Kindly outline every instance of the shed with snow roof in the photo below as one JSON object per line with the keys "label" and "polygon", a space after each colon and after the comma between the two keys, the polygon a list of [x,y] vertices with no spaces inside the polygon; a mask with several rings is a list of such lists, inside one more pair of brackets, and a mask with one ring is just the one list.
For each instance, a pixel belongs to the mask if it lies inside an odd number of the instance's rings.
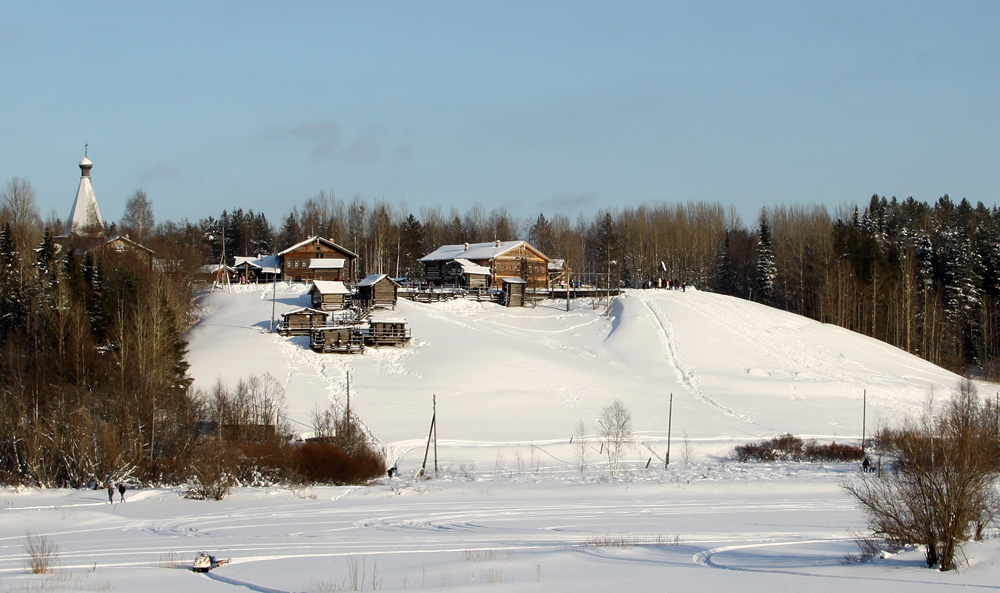
{"label": "shed with snow roof", "polygon": [[517,307],[524,306],[525,298],[526,281],[521,278],[513,277],[503,277],[501,279],[504,298],[502,304],[508,307]]}
{"label": "shed with snow roof", "polygon": [[238,274],[247,281],[252,282],[274,282],[281,273],[279,258],[274,255],[259,255],[257,256],[235,256],[234,267]]}
{"label": "shed with snow roof", "polygon": [[341,310],[347,308],[347,300],[352,293],[342,281],[328,281],[314,280],[309,292],[313,308],[319,309],[323,311]]}
{"label": "shed with snow roof", "polygon": [[357,298],[369,308],[383,307],[388,307],[395,308],[398,296],[399,285],[391,278],[384,274],[374,274],[368,276],[356,285],[357,293]]}
{"label": "shed with snow roof", "polygon": [[309,335],[312,329],[325,326],[327,321],[327,313],[321,310],[310,308],[299,308],[282,314],[277,329],[279,334],[284,336],[297,335]]}

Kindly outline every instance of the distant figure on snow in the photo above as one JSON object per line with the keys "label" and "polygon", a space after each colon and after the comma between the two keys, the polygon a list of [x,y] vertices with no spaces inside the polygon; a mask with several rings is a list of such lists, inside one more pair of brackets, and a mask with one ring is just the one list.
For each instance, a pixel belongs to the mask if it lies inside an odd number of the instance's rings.
{"label": "distant figure on snow", "polygon": [[113,503],[113,499],[114,489],[113,485],[109,483],[107,488],[108,492],[109,499],[109,503]]}
{"label": "distant figure on snow", "polygon": [[118,488],[119,493],[121,498],[121,502],[125,502],[125,500],[124,495],[126,491],[126,487],[123,483],[119,483]]}
{"label": "distant figure on snow", "polygon": [[862,463],[862,469],[863,473],[869,473],[871,470],[871,464],[868,458],[866,457],[865,457]]}
{"label": "distant figure on snow", "polygon": [[394,463],[394,466],[393,466],[387,470],[387,474],[389,478],[393,478],[398,472],[397,466]]}

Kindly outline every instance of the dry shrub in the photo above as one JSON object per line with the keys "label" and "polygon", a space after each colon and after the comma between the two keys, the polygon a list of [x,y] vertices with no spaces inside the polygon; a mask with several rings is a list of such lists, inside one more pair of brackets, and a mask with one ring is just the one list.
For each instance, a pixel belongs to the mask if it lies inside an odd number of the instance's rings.
{"label": "dry shrub", "polygon": [[59,555],[59,549],[57,544],[44,535],[33,535],[27,531],[22,546],[25,556],[25,564],[28,570],[34,574],[40,574],[48,572],[53,566]]}
{"label": "dry shrub", "polygon": [[359,448],[351,455],[334,445],[326,443],[306,443],[296,448],[294,457],[296,470],[300,478],[308,482],[342,484],[354,484],[363,483],[382,475],[385,470],[385,463],[383,455],[366,445]]}
{"label": "dry shrub", "polygon": [[806,461],[821,462],[833,462],[856,461],[863,459],[865,453],[859,446],[834,443],[820,445],[814,441],[805,442],[800,438],[787,433],[774,438],[736,446],[731,454],[732,459],[742,462]]}
{"label": "dry shrub", "polygon": [[232,459],[233,453],[224,441],[201,442],[192,452],[190,475],[188,482],[188,497],[201,500],[221,500],[227,496],[236,482],[233,472],[233,464]]}
{"label": "dry shrub", "polygon": [[901,544],[919,544],[924,545],[926,564],[944,571],[954,568],[956,552],[967,539],[980,537],[1000,511],[1000,498],[997,494],[996,483],[1000,473],[997,454],[1000,449],[997,410],[979,399],[971,382],[965,380],[958,395],[939,416],[926,415],[916,422],[909,422],[896,429],[883,431],[879,442],[895,460],[890,471],[858,474],[845,481],[843,487],[865,513],[873,537]]}

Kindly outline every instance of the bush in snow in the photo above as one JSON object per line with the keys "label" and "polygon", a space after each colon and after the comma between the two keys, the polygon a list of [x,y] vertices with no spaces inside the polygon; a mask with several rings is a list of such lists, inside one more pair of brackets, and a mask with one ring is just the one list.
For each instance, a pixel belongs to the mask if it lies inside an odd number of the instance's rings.
{"label": "bush in snow", "polygon": [[787,433],[774,438],[736,446],[731,454],[732,459],[742,462],[807,461],[824,462],[860,461],[864,456],[863,450],[859,446],[834,443],[826,444],[819,444],[814,441],[805,442],[800,438]]}
{"label": "bush in snow", "polygon": [[997,409],[980,401],[970,380],[961,385],[960,393],[939,416],[926,415],[917,422],[909,422],[898,428],[884,431],[878,442],[894,460],[890,471],[857,474],[843,483],[844,490],[853,497],[867,516],[868,526],[874,537],[904,544],[919,544],[924,547],[927,566],[946,571],[954,567],[955,555],[961,544],[971,538],[979,539],[1000,512],[1000,502],[995,483],[1000,474],[997,455],[1000,450]]}

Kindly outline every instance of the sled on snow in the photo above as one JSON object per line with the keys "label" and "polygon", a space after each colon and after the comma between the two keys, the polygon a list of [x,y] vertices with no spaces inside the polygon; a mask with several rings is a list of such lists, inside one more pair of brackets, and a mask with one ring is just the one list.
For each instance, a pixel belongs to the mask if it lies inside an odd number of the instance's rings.
{"label": "sled on snow", "polygon": [[194,559],[193,567],[193,571],[203,573],[220,566],[230,563],[231,558],[219,558],[207,552],[199,552]]}

